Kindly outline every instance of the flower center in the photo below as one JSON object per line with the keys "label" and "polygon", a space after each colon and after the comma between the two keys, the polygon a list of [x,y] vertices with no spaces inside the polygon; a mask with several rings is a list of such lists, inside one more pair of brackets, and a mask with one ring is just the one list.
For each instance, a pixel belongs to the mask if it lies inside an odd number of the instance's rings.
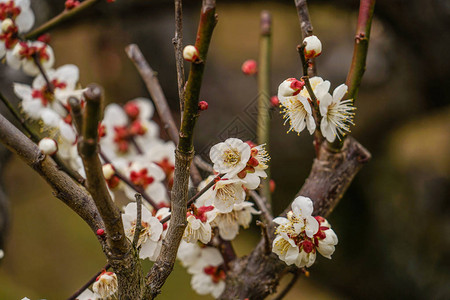
{"label": "flower center", "polygon": [[225,272],[221,269],[222,268],[211,266],[209,266],[204,268],[204,273],[211,276],[213,282],[217,284],[219,281],[224,280],[225,280],[226,276]]}
{"label": "flower center", "polygon": [[45,44],[39,47],[40,46],[30,46],[26,43],[24,42],[20,42],[21,48],[19,52],[19,55],[24,58],[31,59],[29,60],[33,59],[33,56],[37,56],[40,60],[48,60],[49,56],[46,50],[46,46]]}
{"label": "flower center", "polygon": [[226,166],[233,166],[240,162],[241,158],[240,152],[236,150],[238,149],[231,148],[229,149],[224,151],[223,158],[223,160]]}
{"label": "flower center", "polygon": [[14,20],[20,13],[21,12],[21,8],[16,6],[13,0],[11,0],[7,2],[0,3],[0,20],[3,20],[7,18],[10,18]]}
{"label": "flower center", "polygon": [[146,189],[148,186],[154,182],[154,178],[152,176],[148,175],[148,170],[144,168],[139,171],[131,171],[130,175],[130,179],[134,184],[143,188],[144,189]]}

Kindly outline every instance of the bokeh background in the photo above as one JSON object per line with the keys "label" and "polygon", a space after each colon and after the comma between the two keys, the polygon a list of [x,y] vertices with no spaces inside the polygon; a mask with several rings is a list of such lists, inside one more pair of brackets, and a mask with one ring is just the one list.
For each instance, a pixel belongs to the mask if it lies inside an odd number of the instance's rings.
{"label": "bokeh background", "polygon": [[[366,73],[356,103],[357,108],[356,123],[352,133],[373,155],[373,159],[359,173],[339,205],[329,219],[340,239],[332,261],[320,258],[310,270],[312,276],[300,280],[285,299],[417,299],[450,299],[450,191],[449,187],[450,111],[449,75],[450,71],[450,2],[443,0],[378,0],[376,7]],[[5,249],[5,257],[0,262],[0,299],[20,299],[25,296],[34,299],[63,299],[68,297],[106,263],[95,238],[85,224],[53,196],[43,180],[16,157],[0,149],[2,182],[0,193],[0,248]],[[138,44],[152,67],[156,70],[175,117],[179,121],[174,55],[171,41],[174,33],[172,1],[118,0],[113,4],[102,3],[53,32],[51,44],[56,52],[56,67],[70,62],[79,66],[83,85],[94,82],[104,85],[108,102],[122,102],[148,94],[132,63],[126,57],[124,47],[130,43]],[[244,60],[258,57],[259,14],[263,10],[269,10],[273,17],[272,92],[276,93],[277,85],[288,77],[299,77],[301,70],[295,47],[302,39],[293,1],[218,1],[219,20],[211,44],[201,97],[209,103],[209,109],[200,116],[196,131],[195,146],[198,153],[206,153],[209,146],[234,132],[241,137],[253,137],[255,128],[254,113],[256,94],[256,79],[242,75],[240,67]],[[310,12],[315,32],[323,42],[323,55],[317,59],[319,75],[330,80],[333,88],[344,82],[351,59],[358,4],[357,0],[323,1],[310,1]],[[279,212],[291,201],[309,173],[313,157],[312,138],[306,134],[288,134],[278,109],[272,111],[271,148],[272,174],[277,186],[273,197],[275,211]],[[188,273],[178,265],[163,290],[161,299],[208,299],[191,292]],[[200,1],[184,1],[184,44],[194,43]],[[63,0],[32,0],[37,26],[63,9]],[[31,82],[28,78],[2,65],[0,69],[1,92],[14,101],[12,82]],[[240,255],[248,254],[261,235],[256,227],[240,233],[234,245]],[[1,104],[0,111],[10,117]]]}

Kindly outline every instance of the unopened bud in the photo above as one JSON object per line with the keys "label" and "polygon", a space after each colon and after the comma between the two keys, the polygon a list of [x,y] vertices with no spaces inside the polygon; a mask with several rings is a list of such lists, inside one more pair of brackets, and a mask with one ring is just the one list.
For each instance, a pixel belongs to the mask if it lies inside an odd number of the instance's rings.
{"label": "unopened bud", "polygon": [[208,103],[205,101],[200,101],[198,105],[198,109],[201,111],[204,111],[208,109]]}
{"label": "unopened bud", "polygon": [[280,104],[280,102],[277,96],[272,96],[270,100],[271,101],[271,105],[274,107],[278,107]]}
{"label": "unopened bud", "polygon": [[270,188],[270,192],[273,193],[275,191],[276,185],[275,181],[272,179],[271,179],[269,183]]}
{"label": "unopened bud", "polygon": [[304,51],[305,57],[306,58],[308,59],[316,57],[320,55],[322,51],[322,46],[321,41],[316,37],[318,36],[311,35],[313,36],[306,37],[303,42],[305,45]]}
{"label": "unopened bud", "polygon": [[249,59],[251,60],[247,60],[242,64],[241,68],[242,72],[246,75],[253,75],[257,73],[257,63],[255,60]]}
{"label": "unopened bud", "polygon": [[56,141],[50,138],[44,138],[39,142],[38,146],[42,153],[48,155],[53,155],[57,152],[58,148]]}
{"label": "unopened bud", "polygon": [[103,165],[102,169],[104,177],[106,180],[110,180],[115,174],[115,172],[114,167],[110,164],[107,164]]}
{"label": "unopened bud", "polygon": [[51,35],[48,33],[46,33],[41,35],[36,39],[39,41],[44,43],[49,44],[51,40]]}
{"label": "unopened bud", "polygon": [[183,58],[188,61],[193,62],[194,62],[198,59],[199,55],[199,53],[196,47],[192,45],[187,45],[183,50]]}
{"label": "unopened bud", "polygon": [[133,102],[129,102],[124,106],[124,110],[128,116],[132,119],[136,119],[138,116],[140,112],[139,106],[135,103]]}
{"label": "unopened bud", "polygon": [[105,233],[104,229],[100,228],[98,230],[97,228],[96,234],[99,236],[103,236]]}
{"label": "unopened bud", "polygon": [[66,9],[70,10],[80,5],[80,2],[77,0],[67,0],[65,3],[65,5]]}
{"label": "unopened bud", "polygon": [[278,99],[282,99],[286,97],[290,97],[299,94],[305,84],[303,81],[300,81],[295,78],[288,78],[281,83],[278,89]]}
{"label": "unopened bud", "polygon": [[2,32],[6,32],[8,31],[10,27],[14,26],[14,23],[11,18],[8,18],[4,19],[1,23],[1,28]]}

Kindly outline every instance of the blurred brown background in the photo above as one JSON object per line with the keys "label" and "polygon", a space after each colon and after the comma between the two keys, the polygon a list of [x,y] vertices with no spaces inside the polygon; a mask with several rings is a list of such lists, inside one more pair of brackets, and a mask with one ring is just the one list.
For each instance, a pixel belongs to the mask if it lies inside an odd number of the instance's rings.
{"label": "blurred brown background", "polygon": [[[443,0],[378,0],[376,6],[367,69],[357,101],[356,125],[352,133],[373,155],[372,161],[359,173],[346,195],[329,219],[339,238],[339,244],[331,262],[321,257],[311,269],[311,278],[301,279],[286,299],[428,299],[450,299],[450,204],[449,200],[450,97],[448,81],[450,70],[450,2]],[[105,261],[94,236],[79,218],[52,196],[49,189],[40,178],[14,156],[0,162],[3,183],[0,195],[0,248],[5,249],[5,257],[0,262],[0,299],[20,299],[25,296],[34,299],[65,299],[103,266]],[[219,21],[211,44],[201,97],[209,103],[209,109],[201,115],[197,126],[195,144],[197,152],[205,153],[210,145],[234,133],[243,138],[254,136],[254,102],[257,96],[255,79],[241,74],[240,67],[244,60],[258,57],[259,13],[265,8],[273,14],[272,90],[274,95],[280,82],[289,77],[299,77],[301,69],[295,48],[302,38],[293,1],[218,1]],[[176,117],[178,110],[175,64],[171,40],[174,32],[172,1],[117,0],[115,4],[103,3],[52,33],[52,42],[56,55],[56,67],[70,62],[79,66],[82,85],[95,81],[105,86],[108,102],[123,102],[138,96],[148,96],[144,85],[123,50],[128,43],[137,43],[156,72]],[[319,75],[331,81],[333,88],[344,82],[351,59],[358,1],[310,1],[310,11],[315,33],[323,42],[323,53],[317,60]],[[277,184],[274,207],[278,213],[291,201],[308,174],[313,158],[312,138],[306,134],[288,134],[278,109],[273,111],[271,137],[272,175]],[[189,275],[178,265],[163,291],[160,299],[199,299],[189,286]],[[184,43],[194,43],[200,1],[184,1]],[[63,0],[32,1],[38,25],[63,9]],[[1,65],[0,80],[2,93],[14,100],[11,83],[31,80]],[[235,244],[240,254],[248,253],[259,238],[258,228],[241,233]]]}

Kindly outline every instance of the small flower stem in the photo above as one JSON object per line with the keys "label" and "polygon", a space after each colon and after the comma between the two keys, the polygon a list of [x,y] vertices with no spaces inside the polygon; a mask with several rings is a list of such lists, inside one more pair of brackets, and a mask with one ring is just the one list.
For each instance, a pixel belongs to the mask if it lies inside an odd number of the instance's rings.
{"label": "small flower stem", "polygon": [[[262,11],[260,21],[260,38],[259,61],[258,73],[257,77],[258,81],[258,108],[257,131],[257,140],[258,144],[266,144],[267,152],[269,149],[270,127],[270,110],[271,106],[270,97],[270,87],[271,55],[272,46],[271,37],[271,22],[272,24],[271,15],[268,11]],[[262,186],[261,193],[266,203],[267,209],[271,212],[270,170],[270,165],[266,170],[267,178],[262,181]]]}
{"label": "small flower stem", "polygon": [[38,38],[41,35],[50,31],[62,23],[68,20],[82,12],[88,8],[100,2],[100,0],[87,0],[82,2],[79,6],[69,10],[66,9],[59,14],[36,29],[30,32],[24,36],[24,39],[29,39],[29,40]]}
{"label": "small flower stem", "polygon": [[[294,0],[298,15],[302,33],[302,38],[304,39],[309,36],[313,35],[313,27],[310,20],[309,12],[306,0]],[[317,73],[316,66],[313,59],[308,59],[306,64],[307,68],[307,73],[304,73],[304,76],[309,75],[307,76],[314,77]],[[302,65],[305,66],[305,64]]]}
{"label": "small flower stem", "polygon": [[138,248],[138,242],[141,230],[142,230],[142,195],[138,193],[135,194],[137,209],[137,213],[136,226],[134,235],[133,239],[133,243],[134,247]]}
{"label": "small flower stem", "polygon": [[312,102],[313,105],[311,106],[312,110],[313,117],[315,121],[316,125],[316,129],[314,133],[314,144],[316,155],[318,158],[320,151],[320,146],[322,143],[324,139],[321,133],[320,128],[320,120],[321,118],[319,109],[318,100],[313,91],[312,87],[310,83],[309,76],[303,76],[301,79],[305,82],[305,86],[311,98]]}
{"label": "small flower stem", "polygon": [[144,152],[139,144],[133,136],[131,136],[129,140],[130,140],[131,143],[134,147],[139,155],[143,155],[144,153]]}
{"label": "small flower stem", "polygon": [[105,163],[110,164],[112,165],[115,171],[115,176],[116,176],[127,185],[141,195],[143,199],[149,203],[155,210],[159,207],[158,206],[154,201],[145,191],[142,187],[136,185],[132,182],[123,174],[114,167],[114,165],[108,157],[100,150],[99,153],[100,157],[104,160]]}
{"label": "small flower stem", "polygon": [[53,94],[54,94],[54,87],[52,83],[49,79],[46,72],[41,63],[37,54],[34,54],[33,56],[33,60],[37,67],[38,67],[39,71],[43,77],[47,85],[47,90]]}
{"label": "small flower stem", "polygon": [[76,300],[76,298],[86,290],[89,286],[95,282],[97,278],[104,270],[108,270],[111,267],[109,263],[107,263],[102,269],[102,270],[98,272],[93,276],[80,288],[73,294],[68,298],[66,299],[71,300]]}

